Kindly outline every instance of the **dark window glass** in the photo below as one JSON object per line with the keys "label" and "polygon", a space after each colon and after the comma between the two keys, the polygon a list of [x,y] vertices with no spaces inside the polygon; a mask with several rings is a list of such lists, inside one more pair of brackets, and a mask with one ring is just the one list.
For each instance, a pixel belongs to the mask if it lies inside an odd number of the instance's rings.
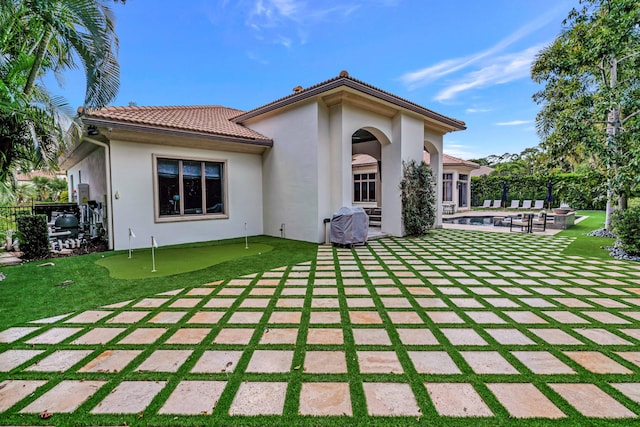
{"label": "dark window glass", "polygon": [[195,214],[202,214],[202,169],[201,162],[187,161],[183,161],[183,185],[184,197],[184,215]]}
{"label": "dark window glass", "polygon": [[376,186],[375,181],[371,181],[369,185],[369,201],[375,201],[376,199]]}
{"label": "dark window glass", "polygon": [[206,205],[207,213],[224,213],[224,198],[222,182],[223,170],[223,164],[219,163],[205,162],[205,169],[206,191]]}
{"label": "dark window glass", "polygon": [[179,180],[179,161],[170,159],[158,159],[157,165],[158,183],[159,215],[164,216],[180,215],[180,203]]}
{"label": "dark window glass", "polygon": [[354,201],[358,202],[361,201],[360,192],[360,182],[355,182],[354,185]]}

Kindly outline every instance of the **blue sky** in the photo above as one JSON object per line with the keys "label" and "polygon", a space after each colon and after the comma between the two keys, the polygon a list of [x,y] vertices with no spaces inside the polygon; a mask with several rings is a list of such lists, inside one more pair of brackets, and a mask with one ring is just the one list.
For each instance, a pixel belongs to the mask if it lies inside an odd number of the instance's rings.
{"label": "blue sky", "polygon": [[[142,105],[219,105],[248,110],[290,94],[295,86],[307,87],[337,76],[341,70],[347,70],[351,76],[446,115],[465,121],[468,130],[445,135],[445,153],[467,159],[508,152],[515,153],[538,144],[534,118],[539,108],[530,98],[538,88],[530,79],[530,65],[537,52],[557,36],[570,9],[578,5],[578,0],[236,0],[128,0],[125,6],[114,5],[120,42],[121,86],[119,95],[112,105],[127,105],[130,101]],[[66,97],[73,107],[82,104],[84,82],[81,74],[70,74],[63,89],[51,90]]]}

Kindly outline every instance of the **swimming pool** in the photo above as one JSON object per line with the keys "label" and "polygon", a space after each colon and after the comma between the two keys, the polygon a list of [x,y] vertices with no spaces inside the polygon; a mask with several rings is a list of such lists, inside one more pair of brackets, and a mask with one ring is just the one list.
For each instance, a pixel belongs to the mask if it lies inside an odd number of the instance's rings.
{"label": "swimming pool", "polygon": [[479,226],[509,226],[510,218],[506,218],[502,216],[460,216],[462,217],[450,218],[446,218],[442,220],[443,223],[452,224],[474,225]]}

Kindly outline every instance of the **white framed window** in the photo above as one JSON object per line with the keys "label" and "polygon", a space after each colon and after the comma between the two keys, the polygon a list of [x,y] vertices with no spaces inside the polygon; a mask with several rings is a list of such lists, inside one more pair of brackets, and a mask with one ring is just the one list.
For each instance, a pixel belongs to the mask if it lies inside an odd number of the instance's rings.
{"label": "white framed window", "polygon": [[226,195],[226,162],[217,160],[184,159],[167,156],[153,155],[154,167],[156,221],[163,221],[197,219],[228,218],[228,213]]}
{"label": "white framed window", "polygon": [[376,173],[355,173],[353,176],[354,189],[353,194],[353,202],[376,202]]}
{"label": "white framed window", "polygon": [[451,173],[444,173],[443,176],[443,201],[453,201],[453,174]]}

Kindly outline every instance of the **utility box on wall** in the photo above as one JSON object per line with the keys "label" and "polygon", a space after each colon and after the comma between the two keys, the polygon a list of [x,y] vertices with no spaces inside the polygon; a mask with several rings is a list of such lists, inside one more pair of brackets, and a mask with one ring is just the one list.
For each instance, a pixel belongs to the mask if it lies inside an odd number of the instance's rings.
{"label": "utility box on wall", "polygon": [[81,183],[77,185],[77,196],[78,204],[84,205],[85,204],[90,200],[89,193],[89,184],[85,183]]}

